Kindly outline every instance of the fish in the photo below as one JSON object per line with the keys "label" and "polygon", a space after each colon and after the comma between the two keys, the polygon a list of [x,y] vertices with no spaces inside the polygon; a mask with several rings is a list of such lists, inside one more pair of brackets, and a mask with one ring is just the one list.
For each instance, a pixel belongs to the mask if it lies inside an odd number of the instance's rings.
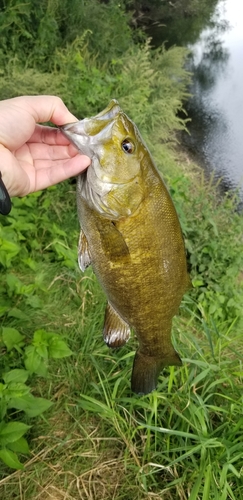
{"label": "fish", "polygon": [[174,348],[171,340],[172,318],[177,314],[181,300],[190,283],[187,267],[184,239],[176,210],[165,184],[136,126],[122,110],[117,100],[112,99],[109,105],[96,116],[61,126],[61,131],[78,150],[91,158],[91,165],[77,177],[77,197],[78,215],[81,227],[78,249],[78,261],[82,272],[91,264],[107,298],[103,331],[103,339],[110,348],[118,348],[126,344],[133,330],[138,341],[138,348],[134,357],[131,380],[131,391],[140,395],[148,394],[156,389],[160,372],[165,367],[170,365],[181,366],[181,358]]}

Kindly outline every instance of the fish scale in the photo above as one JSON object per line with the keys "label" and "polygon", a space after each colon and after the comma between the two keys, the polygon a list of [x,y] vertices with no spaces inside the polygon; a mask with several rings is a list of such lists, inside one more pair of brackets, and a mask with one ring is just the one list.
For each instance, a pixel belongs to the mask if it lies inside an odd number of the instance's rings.
{"label": "fish scale", "polygon": [[183,295],[189,287],[190,281],[187,270],[185,248],[181,229],[177,214],[170,195],[136,126],[121,109],[116,101],[112,100],[108,107],[96,117],[65,125],[60,129],[81,152],[90,156],[92,161],[86,173],[79,175],[77,185],[77,195],[78,213],[81,226],[81,234],[79,246],[79,260],[83,271],[90,263],[108,299],[103,332],[104,339],[109,347],[119,347],[129,340],[131,328],[135,332],[139,345],[134,359],[131,384],[132,391],[139,394],[147,394],[156,388],[159,374],[164,367],[170,365],[180,365],[181,361],[171,342],[172,317],[177,313]]}

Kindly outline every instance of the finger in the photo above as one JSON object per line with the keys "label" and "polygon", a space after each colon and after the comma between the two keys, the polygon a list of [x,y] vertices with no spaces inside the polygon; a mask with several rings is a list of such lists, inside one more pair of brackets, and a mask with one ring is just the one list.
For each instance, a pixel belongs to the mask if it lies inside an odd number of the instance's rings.
{"label": "finger", "polygon": [[35,165],[36,169],[36,179],[35,190],[39,190],[44,189],[48,187],[63,181],[71,177],[78,175],[88,167],[90,163],[90,159],[88,157],[77,155],[76,156],[63,162],[64,161],[56,161],[55,164],[49,167],[40,168],[40,164]]}
{"label": "finger", "polygon": [[[28,141],[28,144],[33,143],[41,143],[51,145],[70,145],[70,142],[59,129],[52,127],[45,126],[37,124],[34,131],[32,135]],[[76,147],[75,150],[77,151]]]}
{"label": "finger", "polygon": [[65,123],[70,123],[78,120],[72,113],[71,114],[61,99],[56,96],[52,96],[44,95],[42,96],[28,96],[18,99],[24,99],[23,105],[21,101],[20,105],[28,106],[29,110],[37,123],[41,123],[49,121],[57,125],[61,125]]}
{"label": "finger", "polygon": [[20,148],[15,152],[15,156],[19,161],[23,161],[33,163],[33,161],[44,160],[44,161],[49,160],[65,160],[73,157],[77,155],[77,150],[72,144],[62,145],[49,145],[41,143],[28,143]]}
{"label": "finger", "polygon": [[61,125],[73,122],[78,120],[68,110],[61,99],[55,96],[24,96],[0,101],[0,143],[11,150],[15,150],[27,141],[28,141],[35,131],[36,123],[51,121],[57,125]]}

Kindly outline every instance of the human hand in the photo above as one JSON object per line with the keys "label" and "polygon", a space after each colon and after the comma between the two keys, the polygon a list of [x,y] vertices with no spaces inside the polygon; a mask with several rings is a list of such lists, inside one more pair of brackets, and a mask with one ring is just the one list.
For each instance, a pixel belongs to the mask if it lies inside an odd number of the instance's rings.
{"label": "human hand", "polygon": [[53,96],[41,96],[26,96],[0,101],[0,170],[2,178],[10,196],[22,196],[43,189],[60,182],[70,177],[77,175],[89,166],[90,160],[87,156],[81,155],[59,129],[37,124],[49,121],[57,125],[78,121],[68,110],[60,98]]}

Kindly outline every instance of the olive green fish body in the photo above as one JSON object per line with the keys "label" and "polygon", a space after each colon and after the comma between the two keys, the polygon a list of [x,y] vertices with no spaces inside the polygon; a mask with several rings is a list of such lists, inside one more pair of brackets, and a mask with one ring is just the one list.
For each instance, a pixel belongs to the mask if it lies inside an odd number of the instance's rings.
{"label": "olive green fish body", "polygon": [[[91,263],[95,273],[108,298],[103,335],[107,344],[112,347],[119,347],[127,341],[130,335],[130,328],[134,329],[139,342],[139,348],[135,356],[132,377],[132,390],[137,393],[146,394],[156,388],[158,375],[164,366],[181,364],[180,358],[172,346],[171,339],[172,318],[177,312],[183,295],[188,285],[188,278],[184,245],[181,229],[175,209],[169,194],[135,126],[118,108],[112,129],[117,139],[116,126],[120,126],[120,121],[125,119],[125,126],[115,146],[102,150],[102,157],[111,155],[114,165],[108,164],[109,175],[105,173],[103,183],[112,184],[107,189],[90,173],[93,183],[97,185],[96,193],[88,193],[87,188],[88,181],[85,177],[89,171],[79,177],[77,190],[78,210],[82,228],[79,245],[79,260],[82,270]],[[124,166],[125,174],[120,178],[116,170],[118,162],[116,148],[121,148],[121,144],[130,139],[135,145],[135,153],[126,153],[127,143],[123,155],[134,155],[136,163]],[[114,100],[108,109],[110,114],[117,104]],[[101,192],[97,210],[97,191]],[[102,177],[101,172],[96,166],[97,177]],[[103,114],[107,117],[107,109]],[[131,173],[130,178],[126,170]],[[79,150],[87,152],[84,148]]]}

